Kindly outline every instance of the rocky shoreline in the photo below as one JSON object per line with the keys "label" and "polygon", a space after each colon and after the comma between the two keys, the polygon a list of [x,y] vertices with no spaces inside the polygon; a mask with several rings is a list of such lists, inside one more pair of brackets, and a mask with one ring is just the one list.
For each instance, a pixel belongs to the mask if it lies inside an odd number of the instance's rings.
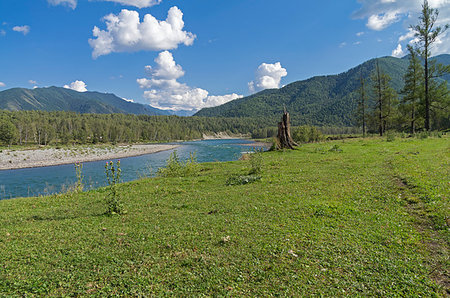
{"label": "rocky shoreline", "polygon": [[154,153],[173,149],[179,147],[179,145],[157,144],[146,144],[144,145],[112,146],[84,146],[69,148],[49,148],[26,150],[2,150],[0,153],[0,170],[6,170],[28,168],[51,166],[67,164],[73,164],[77,162],[86,162],[104,160],[117,159]]}

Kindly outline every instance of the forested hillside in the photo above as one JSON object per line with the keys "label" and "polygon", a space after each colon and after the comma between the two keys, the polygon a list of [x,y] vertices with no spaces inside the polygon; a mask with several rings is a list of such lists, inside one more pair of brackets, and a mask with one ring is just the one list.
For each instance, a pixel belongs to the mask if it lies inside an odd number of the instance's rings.
{"label": "forested hillside", "polygon": [[[377,59],[372,59],[344,73],[337,75],[319,76],[303,81],[294,82],[280,89],[265,90],[251,96],[235,100],[218,107],[202,109],[195,116],[218,117],[265,117],[271,125],[275,125],[279,118],[285,105],[291,115],[293,125],[320,125],[350,126],[355,125],[355,112],[359,98],[360,78],[361,73],[368,83],[378,60],[381,70],[392,78],[391,85],[398,93],[404,87],[403,79],[409,63],[407,56],[401,59],[392,57],[384,57]],[[450,64],[450,55],[442,55],[435,58],[439,63]],[[366,89],[370,96],[371,90],[370,84]],[[373,107],[374,103],[369,101],[369,106]],[[445,77],[450,83],[450,75]]]}
{"label": "forested hillside", "polygon": [[149,106],[126,101],[112,94],[108,94],[96,92],[79,92],[65,88],[55,87],[39,88],[34,89],[14,88],[0,92],[0,109],[13,111],[30,110],[53,111],[71,111],[81,113],[96,113],[103,114],[118,113],[133,114],[156,115],[169,115],[169,113]]}

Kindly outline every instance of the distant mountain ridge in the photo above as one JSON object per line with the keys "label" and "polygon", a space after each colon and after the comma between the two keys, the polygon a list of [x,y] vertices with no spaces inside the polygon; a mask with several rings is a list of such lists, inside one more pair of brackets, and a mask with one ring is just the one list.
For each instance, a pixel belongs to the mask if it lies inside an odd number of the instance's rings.
{"label": "distant mountain ridge", "polygon": [[13,111],[28,110],[57,111],[71,111],[81,113],[93,113],[106,114],[115,113],[153,115],[170,115],[169,112],[157,109],[150,106],[131,102],[122,99],[113,94],[94,92],[79,92],[69,89],[58,87],[50,87],[46,88],[27,89],[23,88],[13,88],[0,92],[0,109]]}
{"label": "distant mountain ridge", "polygon": [[[400,58],[384,57],[378,59],[372,59],[346,72],[337,75],[319,76],[289,84],[282,88],[265,90],[247,97],[237,99],[217,107],[201,109],[195,116],[218,117],[265,117],[270,124],[275,125],[278,121],[285,105],[290,113],[292,122],[295,126],[305,124],[322,126],[323,125],[350,126],[354,125],[354,113],[359,99],[360,77],[361,73],[367,82],[376,66],[377,60],[383,72],[392,77],[391,86],[399,92],[403,87],[403,77],[409,65],[408,57]],[[450,65],[450,55],[444,54],[433,58],[439,63]],[[450,74],[442,78],[450,82]],[[367,93],[371,92],[371,86],[367,84]]]}

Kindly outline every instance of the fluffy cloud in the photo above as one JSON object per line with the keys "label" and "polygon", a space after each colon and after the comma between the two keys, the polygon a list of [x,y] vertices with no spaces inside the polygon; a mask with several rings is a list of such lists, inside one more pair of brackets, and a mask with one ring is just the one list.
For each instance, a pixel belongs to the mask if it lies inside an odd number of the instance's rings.
{"label": "fluffy cloud", "polygon": [[397,48],[393,50],[391,55],[394,57],[400,58],[404,56],[405,54],[402,48],[402,45],[400,44],[398,44]]}
{"label": "fluffy cloud", "polygon": [[388,27],[392,24],[396,22],[400,19],[400,14],[395,11],[391,11],[393,12],[388,12],[384,14],[376,15],[371,15],[368,20],[367,27],[373,30],[380,31]]}
{"label": "fluffy cloud", "polygon": [[[382,30],[397,22],[404,21],[405,33],[399,37],[399,43],[406,42],[412,43],[415,41],[414,32],[408,29],[411,24],[413,25],[417,23],[421,10],[423,0],[358,0],[361,4],[361,9],[354,14],[354,18],[368,19],[367,27],[373,30]],[[433,8],[437,8],[439,11],[439,16],[437,24],[439,26],[450,22],[450,0],[429,0],[429,5]],[[450,49],[450,34],[448,30],[436,43],[433,49],[433,54],[449,53]]]}
{"label": "fluffy cloud", "polygon": [[7,85],[5,83],[1,82],[0,83],[0,87],[5,87]]}
{"label": "fluffy cloud", "polygon": [[38,83],[34,80],[29,80],[28,83],[32,85],[36,85]]}
{"label": "fluffy cloud", "polygon": [[60,5],[65,5],[73,9],[75,9],[77,5],[77,0],[48,0],[48,3],[51,5],[55,5],[53,6]]}
{"label": "fluffy cloud", "polygon": [[266,89],[270,89],[279,88],[282,77],[287,76],[287,72],[285,68],[282,67],[280,62],[276,62],[278,63],[272,64],[262,63],[258,68],[256,72],[256,79],[248,84],[251,92],[258,91]]}
{"label": "fluffy cloud", "polygon": [[132,52],[144,50],[158,51],[163,50],[168,50],[177,48],[179,44],[192,45],[196,36],[189,32],[183,31],[184,24],[182,11],[176,7],[172,7],[168,12],[168,18],[164,21],[160,21],[151,15],[146,13],[141,23],[140,17],[138,12],[124,9],[117,15],[111,14],[104,17],[107,29],[101,30],[95,26],[93,30],[94,39],[89,39],[89,43],[93,49],[92,57],[95,58],[115,52]]}
{"label": "fluffy cloud", "polygon": [[157,67],[146,66],[145,68],[150,78],[143,78],[136,80],[141,88],[150,90],[144,91],[144,97],[149,100],[151,106],[162,109],[179,110],[198,110],[203,108],[217,106],[242,97],[242,95],[232,94],[221,96],[210,96],[208,91],[200,88],[193,88],[185,84],[177,81],[185,74],[182,67],[175,62],[172,53],[165,51],[159,54],[155,61]]}
{"label": "fluffy cloud", "polygon": [[25,26],[17,26],[13,27],[12,31],[13,30],[14,31],[24,33],[22,34],[27,35],[30,31],[30,27],[27,25],[23,25]]}
{"label": "fluffy cloud", "polygon": [[64,88],[71,89],[80,92],[84,92],[88,91],[86,87],[88,86],[82,81],[76,80],[68,85],[64,85]]}

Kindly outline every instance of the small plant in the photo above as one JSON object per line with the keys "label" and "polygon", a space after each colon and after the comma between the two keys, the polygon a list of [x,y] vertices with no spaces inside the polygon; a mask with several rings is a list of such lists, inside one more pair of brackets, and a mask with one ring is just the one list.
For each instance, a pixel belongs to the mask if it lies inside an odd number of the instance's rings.
{"label": "small plant", "polygon": [[116,214],[124,214],[125,212],[123,206],[120,202],[120,198],[117,192],[117,184],[120,183],[121,170],[120,165],[120,161],[119,159],[115,165],[113,161],[106,162],[105,167],[105,172],[109,188],[110,197],[109,197],[107,214],[113,215]]}
{"label": "small plant", "polygon": [[227,179],[226,184],[227,186],[238,185],[243,185],[253,183],[257,181],[261,180],[261,176],[255,175],[243,175],[245,176],[237,175],[233,175]]}
{"label": "small plant", "polygon": [[328,150],[331,152],[340,152],[344,151],[340,148],[340,146],[336,144],[330,149]]}
{"label": "small plant", "polygon": [[391,131],[388,131],[387,135],[386,136],[386,140],[387,142],[391,142],[395,141],[395,133]]}
{"label": "small plant", "polygon": [[157,174],[161,177],[181,177],[194,176],[198,175],[199,171],[199,165],[198,165],[195,153],[190,153],[189,159],[185,162],[181,162],[176,149],[170,156],[167,162],[166,167],[158,169]]}
{"label": "small plant", "polygon": [[250,175],[259,174],[262,172],[263,161],[262,157],[262,153],[263,149],[257,150],[259,149],[254,149],[254,151],[251,155],[250,153],[250,162],[251,168],[249,172]]}
{"label": "small plant", "polygon": [[84,178],[82,173],[83,165],[82,163],[78,162],[76,162],[74,166],[75,166],[75,170],[77,181],[75,187],[75,191],[78,192],[82,192],[84,188],[84,184],[83,182]]}

